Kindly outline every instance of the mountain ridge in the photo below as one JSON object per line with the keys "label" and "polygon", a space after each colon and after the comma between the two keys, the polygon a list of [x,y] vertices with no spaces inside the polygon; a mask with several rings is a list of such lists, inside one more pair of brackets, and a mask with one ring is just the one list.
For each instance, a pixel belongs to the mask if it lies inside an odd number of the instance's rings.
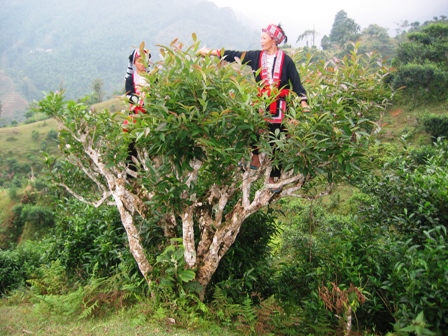
{"label": "mountain ridge", "polygon": [[[105,0],[66,2],[51,0],[42,0],[37,3],[32,0],[11,0],[0,5],[0,33],[2,37],[0,44],[0,70],[14,82],[16,90],[23,99],[29,102],[43,98],[41,93],[65,88],[67,98],[75,99],[91,93],[93,80],[99,79],[103,80],[105,94],[109,96],[124,89],[123,80],[127,65],[127,59],[133,48],[144,42],[152,52],[156,61],[159,57],[156,45],[167,45],[173,40],[177,38],[185,44],[192,42],[191,35],[195,33],[202,44],[212,47],[245,50],[258,47],[259,32],[251,28],[244,22],[229,8],[220,8],[210,1],[188,0],[167,0],[160,2],[153,0],[131,0],[126,5],[109,2]],[[14,111],[4,110],[1,117],[13,115],[17,117],[24,114],[24,110]],[[4,99],[4,95],[0,94],[0,102]]]}

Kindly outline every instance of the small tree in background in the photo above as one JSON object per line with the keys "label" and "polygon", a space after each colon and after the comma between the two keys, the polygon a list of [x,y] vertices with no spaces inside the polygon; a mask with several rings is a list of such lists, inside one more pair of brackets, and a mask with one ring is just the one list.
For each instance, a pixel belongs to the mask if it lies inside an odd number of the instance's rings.
{"label": "small tree in background", "polygon": [[104,99],[104,84],[102,79],[97,78],[97,79],[94,80],[92,86],[94,93],[95,96],[97,100],[97,102],[102,102]]}
{"label": "small tree in background", "polygon": [[[166,246],[182,238],[185,270],[177,274],[181,281],[188,282],[194,278],[202,287],[202,297],[221,260],[234,242],[244,221],[252,215],[285,197],[309,197],[308,192],[312,188],[318,196],[326,194],[341,180],[358,169],[370,143],[377,121],[393,94],[382,82],[389,71],[374,54],[358,56],[356,45],[350,57],[313,64],[308,61],[298,66],[309,95],[313,112],[304,114],[295,96],[290,97],[286,127],[288,132],[273,140],[265,131],[266,124],[260,111],[265,111],[272,98],[260,97],[257,84],[240,63],[226,64],[215,58],[197,56],[199,42],[193,34],[193,44],[187,48],[177,41],[160,49],[162,59],[147,77],[150,85],[145,102],[146,113],[133,118],[127,133],[122,131],[122,120],[130,118],[122,113],[112,114],[108,111],[91,112],[86,106],[71,101],[65,102],[61,94],[52,93],[39,103],[39,108],[55,118],[60,128],[60,144],[65,159],[54,167],[53,173],[59,184],[81,201],[98,206],[108,204],[117,207],[127,235],[130,250],[149,286],[153,286],[154,255],[150,255],[142,242],[142,219],[156,223],[164,232]],[[257,133],[261,136],[257,143],[264,159],[258,171],[248,169],[252,144],[257,140]],[[269,184],[269,174],[274,164],[283,166],[282,177],[274,184]],[[128,147],[132,141],[138,153],[131,158],[138,171],[129,170]],[[281,188],[280,194],[271,191],[275,189]]]}
{"label": "small tree in background", "polygon": [[[352,19],[347,17],[347,12],[341,10],[336,14],[335,18],[328,40],[332,45],[336,45],[342,47],[348,42],[355,42],[359,37],[358,33],[360,30],[360,26]],[[323,42],[325,38],[325,44],[328,45],[326,35],[324,35]]]}

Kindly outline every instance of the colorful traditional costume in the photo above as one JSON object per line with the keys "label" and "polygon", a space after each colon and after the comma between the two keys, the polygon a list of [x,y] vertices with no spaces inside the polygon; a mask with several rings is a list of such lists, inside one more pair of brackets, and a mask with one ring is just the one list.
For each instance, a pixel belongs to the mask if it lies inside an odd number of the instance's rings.
{"label": "colorful traditional costume", "polygon": [[[129,57],[129,61],[125,78],[125,85],[126,95],[130,104],[130,110],[131,112],[130,117],[131,121],[135,115],[139,113],[146,113],[144,106],[145,91],[142,88],[149,85],[145,78],[143,74],[139,73],[136,68],[135,63],[138,57],[140,57],[140,49],[135,49]],[[143,49],[148,61],[150,59],[151,55],[147,49]],[[126,125],[130,122],[127,120],[123,121],[124,127],[125,132],[126,130]],[[149,72],[149,68],[147,68],[145,72]]]}
{"label": "colorful traditional costume", "polygon": [[[264,84],[261,90],[260,94],[266,93],[269,94],[273,91],[278,92],[277,99],[269,106],[270,118],[265,118],[269,125],[270,132],[275,133],[276,128],[284,132],[284,127],[282,123],[285,117],[286,105],[286,97],[292,91],[296,93],[301,101],[307,101],[306,91],[302,84],[295,64],[291,57],[286,54],[283,50],[279,49],[274,55],[268,55],[266,51],[249,51],[245,52],[229,50],[225,50],[222,54],[219,50],[216,51],[220,57],[229,62],[234,62],[237,58],[242,60],[243,63],[251,67],[256,77],[256,81]],[[283,41],[284,37],[279,28],[274,25],[270,25],[262,31],[266,33],[278,44]],[[271,177],[280,177],[280,167],[273,167]],[[259,154],[258,150],[254,149],[253,154]]]}

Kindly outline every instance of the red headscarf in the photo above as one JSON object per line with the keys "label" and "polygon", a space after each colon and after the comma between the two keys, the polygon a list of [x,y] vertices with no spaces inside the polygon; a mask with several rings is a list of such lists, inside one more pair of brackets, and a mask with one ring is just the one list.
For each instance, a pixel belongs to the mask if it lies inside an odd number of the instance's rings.
{"label": "red headscarf", "polygon": [[273,24],[269,24],[267,28],[263,28],[262,31],[266,33],[275,41],[277,45],[281,44],[285,37],[281,29],[277,26]]}

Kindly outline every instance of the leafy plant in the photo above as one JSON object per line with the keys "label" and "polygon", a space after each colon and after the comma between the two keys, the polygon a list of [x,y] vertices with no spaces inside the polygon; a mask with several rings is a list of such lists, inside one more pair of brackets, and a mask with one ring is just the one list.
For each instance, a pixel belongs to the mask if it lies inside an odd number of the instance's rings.
{"label": "leafy plant", "polygon": [[448,289],[448,263],[447,261],[448,253],[446,249],[447,243],[447,232],[445,227],[440,226],[424,232],[426,240],[422,245],[413,245],[410,240],[402,245],[402,253],[399,257],[392,271],[382,286],[387,292],[387,296],[396,307],[397,311],[394,315],[402,325],[409,325],[415,319],[421,321],[422,316],[419,316],[420,312],[425,312],[428,323],[432,326],[433,330],[445,330],[448,325],[448,301],[445,294]]}
{"label": "leafy plant", "polygon": [[49,262],[45,253],[49,247],[49,242],[43,241],[38,243],[36,242],[28,241],[11,250],[0,250],[0,295],[4,295],[12,291],[25,286],[27,280],[33,277],[42,264],[45,265]]}
{"label": "leafy plant", "polygon": [[62,200],[58,205],[56,213],[56,225],[52,248],[49,252],[52,258],[59,260],[66,271],[70,278],[76,281],[86,281],[90,278],[98,277],[99,278],[112,275],[118,265],[126,260],[127,250],[124,245],[123,231],[116,213],[113,208],[102,207],[98,209],[82,204],[75,200]]}
{"label": "leafy plant", "polygon": [[396,326],[397,330],[397,333],[388,333],[387,336],[398,335],[410,335],[408,334],[419,336],[431,335],[435,335],[437,334],[431,331],[431,330],[427,328],[427,323],[425,322],[424,315],[423,311],[418,314],[418,315],[408,326],[402,327]]}
{"label": "leafy plant", "polygon": [[[65,102],[60,94],[50,93],[39,105],[38,109],[55,118],[60,126],[59,141],[65,160],[49,162],[60,186],[80,200],[95,207],[112,203],[118,211],[129,242],[129,248],[141,272],[151,288],[155,256],[147,253],[154,250],[154,245],[147,246],[139,226],[144,222],[158,223],[166,241],[181,234],[186,268],[196,271],[196,279],[202,286],[201,298],[205,298],[205,290],[223,257],[234,243],[245,219],[282,198],[288,196],[307,197],[310,190],[318,190],[317,195],[325,195],[339,181],[359,170],[382,111],[388,105],[393,93],[383,82],[389,71],[376,54],[359,55],[356,46],[349,56],[326,63],[310,64],[311,54],[299,70],[308,84],[313,108],[312,113],[303,113],[298,100],[290,96],[286,125],[288,136],[283,135],[274,144],[283,155],[273,155],[272,139],[266,134],[261,135],[258,148],[265,157],[263,165],[254,176],[238,167],[238,163],[249,161],[251,144],[260,129],[265,129],[265,122],[261,113],[272,98],[260,98],[258,86],[240,61],[228,65],[215,58],[198,56],[199,42],[193,34],[193,44],[187,47],[177,40],[161,49],[162,59],[147,76],[151,88],[147,93],[145,103],[148,113],[138,115],[127,132],[123,133],[120,124],[128,116],[103,110],[93,113],[82,104],[71,101]],[[282,177],[276,184],[283,189],[280,194],[274,195],[264,174],[275,165],[284,166]],[[131,175],[126,162],[130,142],[134,144],[137,152],[132,158],[138,170]],[[250,268],[241,273],[248,275]]]}
{"label": "leafy plant", "polygon": [[157,280],[153,284],[150,289],[156,299],[157,306],[160,312],[167,310],[167,313],[162,313],[161,317],[172,316],[178,316],[179,318],[192,317],[208,311],[205,305],[198,300],[197,295],[202,289],[202,286],[195,281],[195,272],[187,268],[184,258],[184,249],[179,239],[172,239],[173,244],[168,246],[161,254],[157,256],[153,272],[151,277]]}
{"label": "leafy plant", "polygon": [[437,141],[438,137],[448,138],[448,116],[444,115],[428,114],[424,114],[420,119],[426,132],[431,135],[433,141]]}

